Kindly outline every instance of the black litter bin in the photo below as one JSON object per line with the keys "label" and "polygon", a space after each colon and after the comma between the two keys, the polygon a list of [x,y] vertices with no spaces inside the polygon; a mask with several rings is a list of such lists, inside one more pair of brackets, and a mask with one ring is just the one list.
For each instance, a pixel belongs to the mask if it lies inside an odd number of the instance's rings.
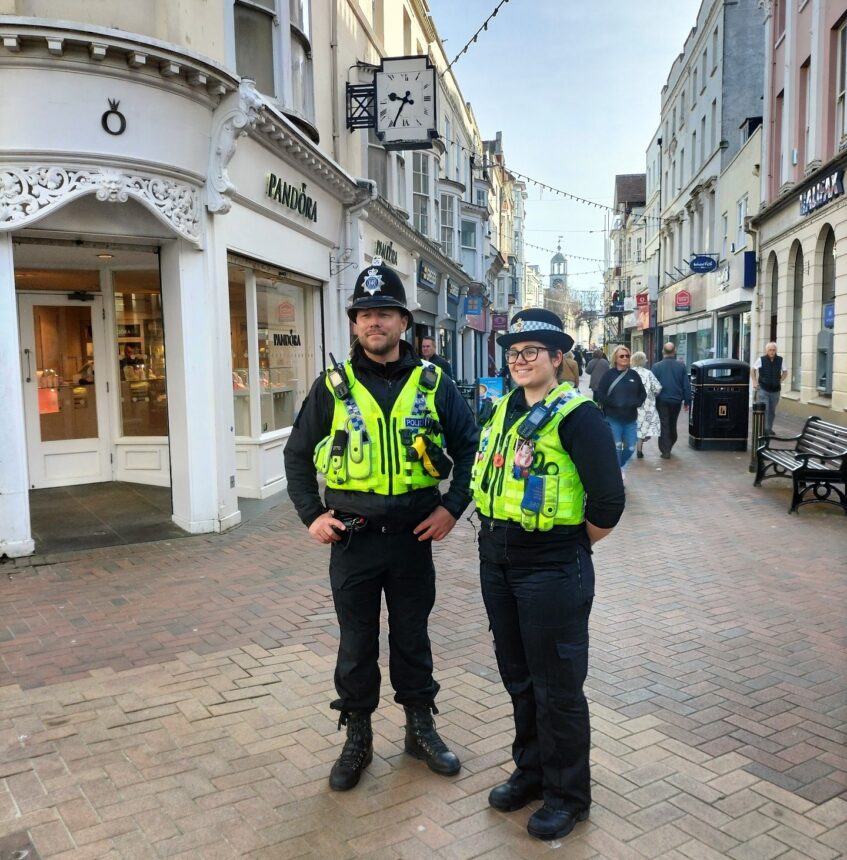
{"label": "black litter bin", "polygon": [[692,363],[690,374],[691,378],[692,400],[689,416],[689,447],[701,450],[721,450],[746,451],[747,445],[749,400],[750,368],[747,363],[732,359],[707,359]]}

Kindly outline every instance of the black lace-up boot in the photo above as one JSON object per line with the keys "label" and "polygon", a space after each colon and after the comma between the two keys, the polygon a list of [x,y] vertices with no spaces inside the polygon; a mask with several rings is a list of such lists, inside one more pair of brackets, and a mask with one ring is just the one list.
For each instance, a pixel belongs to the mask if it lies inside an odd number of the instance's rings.
{"label": "black lace-up boot", "polygon": [[455,775],[460,769],[461,765],[457,756],[449,750],[436,731],[432,714],[433,707],[405,706],[406,720],[405,751],[416,758],[424,760],[431,770],[442,775]]}
{"label": "black lace-up boot", "polygon": [[365,712],[342,712],[338,726],[347,725],[347,738],[341,753],[332,768],[329,779],[330,789],[337,791],[346,791],[356,786],[365,767],[371,763],[373,755],[373,739],[370,714]]}

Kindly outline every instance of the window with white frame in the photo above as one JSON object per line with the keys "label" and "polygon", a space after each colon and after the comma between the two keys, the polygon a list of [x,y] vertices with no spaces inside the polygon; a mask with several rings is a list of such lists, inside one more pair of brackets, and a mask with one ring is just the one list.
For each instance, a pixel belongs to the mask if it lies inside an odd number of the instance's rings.
{"label": "window with white frame", "polygon": [[697,132],[695,129],[692,133],[691,146],[691,171],[693,176],[697,166]]}
{"label": "window with white frame", "polygon": [[686,95],[684,90],[680,97],[680,129],[684,126],[686,119]]}
{"label": "window with white frame", "polygon": [[636,240],[636,262],[641,264],[642,260],[642,238],[638,237]]}
{"label": "window with white frame", "polygon": [[711,104],[711,150],[712,152],[717,144],[717,101],[715,98]]}
{"label": "window with white frame", "polygon": [[407,211],[406,165],[406,159],[397,152],[396,157],[397,185],[397,199],[396,197],[397,206],[402,210]]}
{"label": "window with white frame", "polygon": [[836,135],[835,146],[837,151],[841,145],[847,133],[847,21],[839,29],[837,33],[837,61],[836,96]]}
{"label": "window with white frame", "polygon": [[232,23],[235,66],[239,76],[255,79],[257,89],[264,95],[277,99],[285,112],[291,114],[293,119],[305,121],[311,129],[314,125],[314,92],[311,39],[310,0],[230,0],[233,11]]}
{"label": "window with white frame", "polygon": [[473,279],[477,279],[477,225],[475,221],[462,219],[461,224],[461,261],[465,272]]}
{"label": "window with white frame", "polygon": [[275,66],[274,48],[275,36],[276,0],[236,0],[234,5],[235,58],[237,71],[240,76],[254,79],[258,90],[264,94],[273,97],[277,95],[274,70]]}
{"label": "window with white frame", "polygon": [[441,161],[441,175],[447,178],[451,178],[451,168],[452,146],[451,140],[452,130],[450,118],[445,117],[445,146],[443,159]]}
{"label": "window with white frame", "polygon": [[368,170],[367,177],[377,183],[378,193],[385,198],[389,198],[388,179],[388,153],[377,137],[374,129],[368,129]]}
{"label": "window with white frame", "polygon": [[448,257],[453,258],[455,254],[456,200],[455,196],[451,194],[441,194],[440,203],[440,218],[441,246],[444,253]]}
{"label": "window with white frame", "polygon": [[708,73],[708,48],[705,48],[702,55],[701,62],[701,92],[706,89]]}
{"label": "window with white frame", "polygon": [[698,72],[697,68],[694,68],[692,74],[692,105],[694,105],[696,100],[697,95],[699,91],[698,86]]}
{"label": "window with white frame", "polygon": [[487,208],[487,199],[488,195],[486,190],[477,188],[475,192],[475,204],[480,207]]}
{"label": "window with white frame", "polygon": [[747,215],[748,197],[746,194],[737,203],[736,211],[737,217],[737,222],[735,246],[736,252],[740,250],[746,246],[745,220]]}
{"label": "window with white frame", "polygon": [[429,204],[430,182],[430,161],[428,156],[420,152],[413,152],[413,227],[424,235],[429,235]]}
{"label": "window with white frame", "polygon": [[729,223],[728,218],[728,213],[724,212],[722,216],[722,233],[721,256],[722,260],[726,258],[728,250],[728,227]]}
{"label": "window with white frame", "polygon": [[701,164],[705,162],[706,148],[706,118],[704,114],[701,118],[700,129],[700,160]]}
{"label": "window with white frame", "polygon": [[714,74],[718,66],[718,55],[719,47],[718,43],[719,35],[719,30],[717,26],[712,35],[712,68],[711,73]]}

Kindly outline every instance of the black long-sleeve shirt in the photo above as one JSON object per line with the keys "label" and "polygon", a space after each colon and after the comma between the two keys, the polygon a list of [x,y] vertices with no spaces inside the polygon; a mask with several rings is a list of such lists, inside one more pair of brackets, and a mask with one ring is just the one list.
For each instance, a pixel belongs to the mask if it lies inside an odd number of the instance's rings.
{"label": "black long-sleeve shirt", "polygon": [[[335,396],[328,390],[323,372],[315,382],[299,413],[284,452],[289,495],[301,519],[307,526],[329,508],[385,522],[418,523],[440,504],[458,519],[470,501],[469,482],[478,441],[478,429],[471,411],[452,380],[443,374],[435,395],[436,410],[443,428],[447,453],[455,463],[449,489],[442,498],[438,488],[427,488],[390,496],[353,491],[325,489],[325,503],[321,501],[313,455],[316,445],[331,432]],[[399,361],[383,364],[370,360],[358,344],[354,349],[351,361],[357,381],[371,392],[387,419],[400,392],[412,371],[422,361],[405,341],[400,341],[401,353]]]}

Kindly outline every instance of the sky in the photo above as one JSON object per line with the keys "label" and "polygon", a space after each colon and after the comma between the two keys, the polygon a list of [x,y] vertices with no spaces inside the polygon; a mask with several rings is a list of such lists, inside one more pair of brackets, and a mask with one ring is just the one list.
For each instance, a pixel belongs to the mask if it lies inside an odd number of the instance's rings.
{"label": "sky", "polygon": [[[600,203],[613,204],[615,174],[645,173],[646,151],[660,120],[660,95],[673,62],[695,22],[701,0],[509,0],[453,69],[465,100],[471,103],[484,140],[493,138],[501,130],[507,167],[557,188]],[[529,245],[555,250],[562,235],[562,253],[604,259],[604,211],[558,197],[527,184],[526,262],[538,264],[547,275],[550,254]],[[497,5],[498,0],[428,0],[430,11],[450,60],[456,55]],[[568,259],[569,282],[572,290],[602,287],[601,263]]]}

